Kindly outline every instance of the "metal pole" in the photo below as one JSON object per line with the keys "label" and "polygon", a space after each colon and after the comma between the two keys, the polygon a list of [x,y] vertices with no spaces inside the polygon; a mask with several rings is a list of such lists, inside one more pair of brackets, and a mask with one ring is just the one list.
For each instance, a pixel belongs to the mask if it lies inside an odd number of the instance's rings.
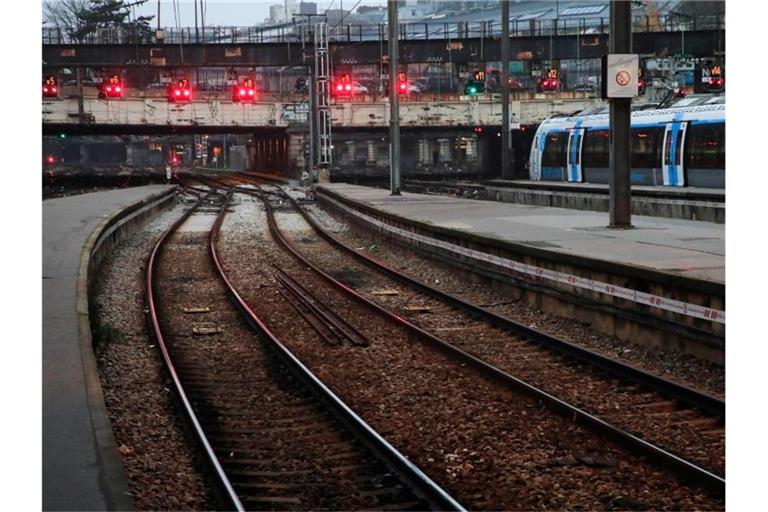
{"label": "metal pole", "polygon": [[196,38],[196,43],[199,43],[199,39],[198,18],[198,4],[195,0],[194,5],[195,26]]}
{"label": "metal pole", "polygon": [[[630,132],[631,98],[611,98],[610,103],[610,116],[609,163],[610,167],[609,180],[609,205],[610,227],[621,228],[631,227],[630,153],[631,145]],[[609,53],[631,53],[631,3],[627,0],[610,1],[610,24]]]}
{"label": "metal pole", "polygon": [[401,191],[400,172],[400,141],[399,118],[399,100],[396,81],[396,77],[398,70],[398,44],[397,21],[397,0],[388,0],[388,41],[389,63],[389,92],[390,114],[390,146],[391,195],[400,195]]}
{"label": "metal pole", "polygon": [[509,163],[510,143],[510,138],[511,134],[510,129],[509,94],[508,80],[509,78],[509,0],[501,0],[501,20],[502,24],[501,43],[501,75],[502,89],[501,93],[502,109],[501,173],[502,179],[512,179],[512,174]]}
{"label": "metal pole", "polygon": [[315,80],[312,65],[310,68],[308,82],[308,96],[309,106],[308,110],[309,157],[307,164],[307,172],[314,178],[313,172],[315,168],[315,152],[316,131],[317,114],[315,92]]}
{"label": "metal pole", "polygon": [[82,79],[82,68],[77,66],[76,71],[76,81],[78,93],[78,118],[80,123],[83,123],[85,119],[84,110],[84,95]]}
{"label": "metal pole", "polygon": [[[205,44],[205,11],[204,7],[203,0],[200,0],[201,29],[202,37],[202,43]],[[204,55],[205,58],[205,52],[203,55]]]}

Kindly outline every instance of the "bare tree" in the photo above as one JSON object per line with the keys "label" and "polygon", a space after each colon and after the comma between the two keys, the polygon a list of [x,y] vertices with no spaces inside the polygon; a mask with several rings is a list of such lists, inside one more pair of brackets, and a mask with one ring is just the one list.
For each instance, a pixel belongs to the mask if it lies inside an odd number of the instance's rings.
{"label": "bare tree", "polygon": [[43,18],[44,24],[50,27],[58,29],[61,35],[66,41],[79,42],[81,38],[81,33],[84,23],[83,18],[83,14],[89,10],[90,0],[46,0],[43,4]]}

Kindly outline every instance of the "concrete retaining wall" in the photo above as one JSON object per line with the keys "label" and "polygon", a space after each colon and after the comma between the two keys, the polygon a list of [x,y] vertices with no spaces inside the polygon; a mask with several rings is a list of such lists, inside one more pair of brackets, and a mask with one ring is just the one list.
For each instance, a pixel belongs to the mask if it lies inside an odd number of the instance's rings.
{"label": "concrete retaining wall", "polygon": [[544,311],[585,322],[597,329],[626,341],[652,347],[679,350],[720,364],[724,364],[725,324],[683,315],[587,289],[552,282],[516,273],[491,265],[483,265],[451,250],[411,241],[394,239],[387,232],[379,231],[362,219],[350,217],[325,198],[330,198],[389,225],[470,249],[529,264],[677,300],[723,310],[725,303],[725,286],[713,283],[620,264],[611,264],[573,255],[556,254],[542,249],[486,238],[414,221],[383,212],[318,186],[317,198],[320,205],[347,218],[368,232],[374,231],[380,241],[398,243],[450,264],[470,276],[486,280],[490,286],[499,287],[509,292],[512,297],[523,300]]}
{"label": "concrete retaining wall", "polygon": [[[550,191],[521,188],[514,188],[486,186],[486,195],[488,199],[504,202],[585,210],[609,212],[609,197],[604,194],[595,194],[580,192]],[[632,215],[640,215],[704,221],[719,223],[725,223],[725,207],[723,203],[685,199],[662,199],[639,196],[633,196],[632,201]]]}
{"label": "concrete retaining wall", "polygon": [[80,350],[83,362],[88,399],[100,462],[103,466],[105,481],[101,483],[107,488],[113,510],[132,510],[133,506],[123,468],[104,401],[96,360],[94,353],[91,317],[91,297],[95,281],[102,265],[117,243],[132,234],[155,215],[171,204],[175,194],[175,189],[170,189],[146,198],[106,217],[91,234],[82,249],[78,274],[76,297],[76,308],[79,326]]}

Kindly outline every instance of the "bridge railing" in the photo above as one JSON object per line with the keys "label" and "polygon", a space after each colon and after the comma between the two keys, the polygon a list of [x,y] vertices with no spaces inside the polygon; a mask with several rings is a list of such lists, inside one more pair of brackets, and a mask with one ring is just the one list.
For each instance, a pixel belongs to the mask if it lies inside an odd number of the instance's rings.
{"label": "bridge railing", "polygon": [[[199,44],[290,43],[312,42],[312,26],[305,23],[289,23],[268,27],[204,27],[165,28],[163,32],[165,44]],[[501,22],[496,20],[465,22],[419,22],[398,24],[399,40],[444,40],[478,38],[499,38],[501,34]],[[529,37],[579,35],[589,36],[610,33],[608,17],[595,18],[569,18],[520,20],[510,20],[510,37]],[[64,44],[158,44],[156,33],[134,34],[118,28],[102,28],[84,37],[77,39],[63,29],[56,27],[43,27],[42,38],[43,45]],[[638,16],[633,18],[633,32],[659,32],[725,29],[725,17],[717,15],[706,15],[687,17],[676,15],[663,17]],[[332,42],[384,41],[388,38],[386,24],[371,25],[346,24],[329,26],[329,37]]]}

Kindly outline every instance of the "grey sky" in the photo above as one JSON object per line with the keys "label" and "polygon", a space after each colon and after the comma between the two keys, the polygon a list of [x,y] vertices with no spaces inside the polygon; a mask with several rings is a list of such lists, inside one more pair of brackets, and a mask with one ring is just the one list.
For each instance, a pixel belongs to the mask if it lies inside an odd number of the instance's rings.
{"label": "grey sky", "polygon": [[[275,4],[283,4],[283,0],[206,0],[206,24],[210,26],[216,25],[233,26],[246,26],[259,23],[269,16],[269,6]],[[190,0],[160,0],[161,16],[161,25],[169,27],[176,26],[176,20],[174,14],[174,2],[178,7],[180,26],[194,26],[194,2]],[[317,1],[319,13],[330,5],[332,9],[337,9],[341,5],[348,10],[357,4],[357,0],[336,0],[328,1]],[[136,10],[137,14],[146,15],[157,15],[158,0],[151,0]],[[359,5],[385,5],[385,0],[362,0]],[[154,26],[157,20],[152,20]]]}

